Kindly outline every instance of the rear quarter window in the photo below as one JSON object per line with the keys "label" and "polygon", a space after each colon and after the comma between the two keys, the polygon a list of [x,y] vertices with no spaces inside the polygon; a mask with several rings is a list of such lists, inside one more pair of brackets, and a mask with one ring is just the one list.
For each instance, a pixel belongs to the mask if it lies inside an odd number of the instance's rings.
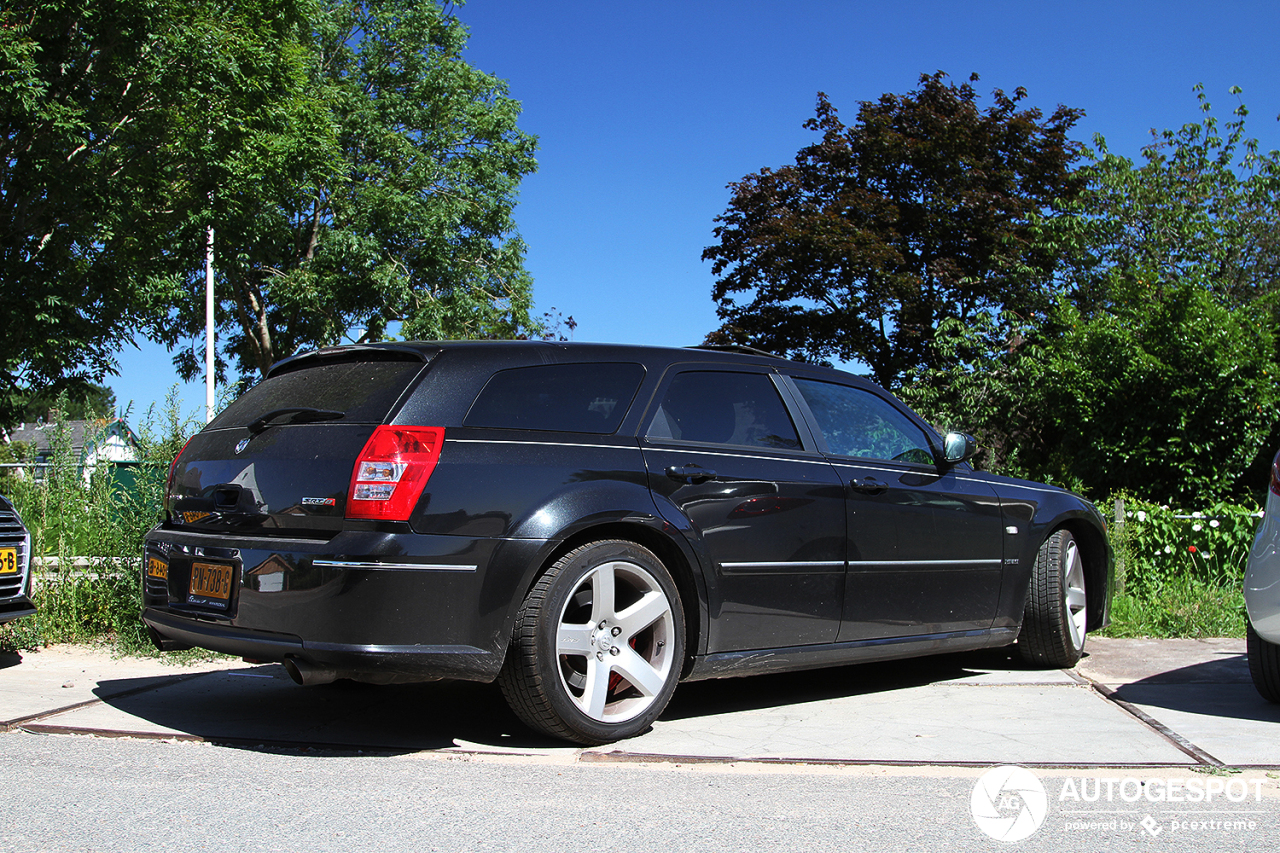
{"label": "rear quarter window", "polygon": [[472,427],[608,434],[615,432],[621,424],[637,392],[645,372],[639,363],[598,363],[545,365],[504,370],[495,373],[480,392],[463,421],[463,426]]}
{"label": "rear quarter window", "polygon": [[266,412],[289,407],[309,407],[344,412],[343,423],[382,423],[399,398],[425,366],[419,361],[377,360],[320,364],[290,371],[267,379],[252,388],[229,406],[211,423],[210,428],[245,427]]}

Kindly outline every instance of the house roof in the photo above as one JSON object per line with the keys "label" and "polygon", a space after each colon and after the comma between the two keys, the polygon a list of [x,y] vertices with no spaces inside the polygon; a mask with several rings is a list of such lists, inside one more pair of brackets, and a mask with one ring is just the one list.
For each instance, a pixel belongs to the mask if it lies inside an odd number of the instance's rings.
{"label": "house roof", "polygon": [[[130,444],[136,444],[136,437],[122,418],[108,421],[68,420],[62,426],[66,429],[72,450],[78,453],[83,453],[87,438],[91,439],[99,435],[112,436],[119,436]],[[52,452],[52,441],[59,428],[58,423],[23,424],[7,432],[7,441],[12,442],[22,442],[32,445],[38,454],[47,454]]]}

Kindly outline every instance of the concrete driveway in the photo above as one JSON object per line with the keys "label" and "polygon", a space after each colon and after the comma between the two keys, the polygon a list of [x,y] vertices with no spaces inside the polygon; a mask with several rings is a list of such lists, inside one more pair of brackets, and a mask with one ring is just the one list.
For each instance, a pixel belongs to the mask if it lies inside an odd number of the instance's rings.
{"label": "concrete driveway", "polygon": [[585,762],[765,762],[951,766],[1013,764],[1035,767],[1280,767],[1280,707],[1263,702],[1250,682],[1242,640],[1118,640],[1092,637],[1086,657],[1074,671],[1024,669],[1006,650],[681,685],[667,711],[649,733],[617,744],[583,750],[532,735],[508,712],[496,686],[463,683],[385,686],[342,684],[297,688],[278,665],[252,665],[228,659],[182,668],[158,659],[114,659],[99,650],[67,647],[0,657],[0,730],[201,741],[249,747],[402,752],[510,753]]}

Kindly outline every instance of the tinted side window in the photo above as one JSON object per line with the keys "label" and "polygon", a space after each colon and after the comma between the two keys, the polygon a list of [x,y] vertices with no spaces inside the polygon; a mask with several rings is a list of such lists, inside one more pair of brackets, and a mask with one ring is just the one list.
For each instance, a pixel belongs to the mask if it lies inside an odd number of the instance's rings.
{"label": "tinted side window", "polygon": [[343,423],[382,423],[397,400],[423,367],[421,361],[374,360],[322,364],[290,371],[267,379],[252,388],[226,408],[210,425],[215,428],[245,426],[266,413],[286,407],[307,407],[344,412]]}
{"label": "tinted side window", "polygon": [[463,422],[464,426],[605,434],[612,434],[620,425],[643,379],[644,367],[634,363],[544,365],[499,371],[490,378],[471,407]]}
{"label": "tinted side window", "polygon": [[670,384],[646,437],[652,439],[671,439],[752,447],[799,449],[801,445],[798,435],[781,399],[769,377],[760,374],[708,371],[680,373]]}
{"label": "tinted side window", "polygon": [[927,464],[935,461],[924,433],[916,424],[883,399],[865,390],[823,382],[796,378],[795,383],[811,410],[826,440],[830,452],[838,455]]}

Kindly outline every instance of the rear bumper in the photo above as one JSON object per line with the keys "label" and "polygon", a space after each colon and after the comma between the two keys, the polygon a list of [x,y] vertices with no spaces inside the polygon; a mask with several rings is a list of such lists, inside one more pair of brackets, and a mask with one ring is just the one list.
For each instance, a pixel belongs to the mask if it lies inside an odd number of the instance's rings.
{"label": "rear bumper", "polygon": [[[545,540],[492,539],[363,531],[342,532],[329,541],[235,536],[157,529],[147,536],[144,566],[165,565],[165,577],[144,576],[144,619],[158,648],[199,647],[258,660],[299,662],[340,672],[339,677],[383,677],[491,681],[498,675],[510,637],[513,601],[521,600],[526,576],[547,544]],[[231,566],[233,581],[225,602],[190,596],[192,567],[197,561]]]}
{"label": "rear bumper", "polygon": [[500,655],[467,645],[364,645],[310,642],[296,636],[238,628],[228,624],[207,621],[148,607],[141,615],[157,646],[172,645],[198,647],[260,661],[300,660],[319,668],[335,670],[341,676],[393,676],[411,679],[448,679],[490,681],[496,678],[504,659]]}

